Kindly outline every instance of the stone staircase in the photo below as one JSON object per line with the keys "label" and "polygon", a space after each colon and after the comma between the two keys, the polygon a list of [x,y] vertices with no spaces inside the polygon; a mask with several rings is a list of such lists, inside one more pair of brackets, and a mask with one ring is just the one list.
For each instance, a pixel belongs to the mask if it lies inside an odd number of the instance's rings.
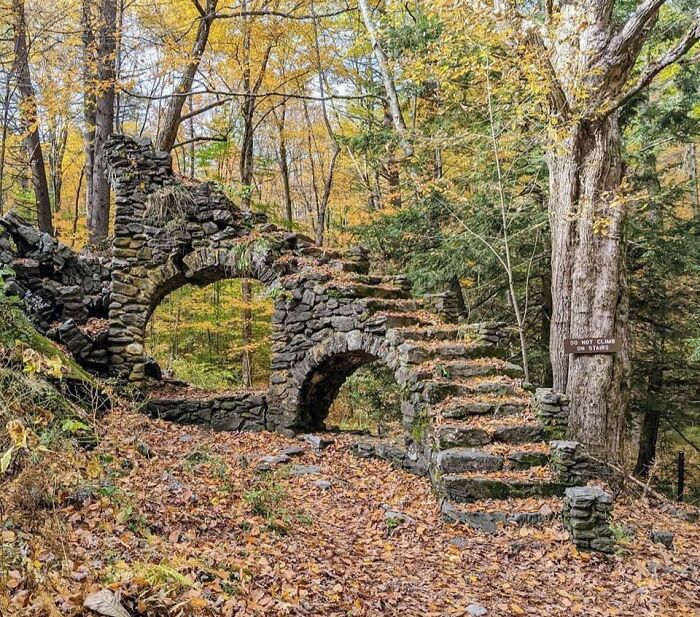
{"label": "stone staircase", "polygon": [[[532,395],[521,388],[522,368],[506,360],[505,338],[495,324],[460,325],[442,323],[439,318],[430,319],[423,317],[422,323],[389,329],[385,337],[400,350],[409,369],[406,381],[421,402],[422,425],[417,433],[414,426],[408,452],[398,444],[360,444],[355,450],[361,455],[385,458],[419,473],[427,472],[441,501],[442,512],[446,519],[492,531],[502,524],[534,524],[544,522],[560,511],[556,496],[562,496],[567,485],[560,481],[550,465],[549,435],[532,410]],[[420,449],[423,464],[417,464],[410,455],[411,445]]]}

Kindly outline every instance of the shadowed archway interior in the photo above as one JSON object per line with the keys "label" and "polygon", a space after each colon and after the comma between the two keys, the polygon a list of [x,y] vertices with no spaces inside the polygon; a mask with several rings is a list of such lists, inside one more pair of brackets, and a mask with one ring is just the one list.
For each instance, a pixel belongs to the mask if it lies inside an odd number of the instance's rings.
{"label": "shadowed archway interior", "polygon": [[358,369],[380,359],[362,350],[356,350],[338,354],[333,356],[309,374],[302,387],[300,399],[300,407],[303,425],[308,427],[312,430],[320,430],[324,428],[324,424],[332,404],[346,380]]}

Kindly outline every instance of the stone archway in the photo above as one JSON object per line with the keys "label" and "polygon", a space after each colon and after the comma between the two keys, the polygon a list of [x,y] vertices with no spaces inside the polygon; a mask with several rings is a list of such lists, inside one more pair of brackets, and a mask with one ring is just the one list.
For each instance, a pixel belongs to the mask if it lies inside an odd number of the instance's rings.
{"label": "stone archway", "polygon": [[321,430],[330,408],[340,389],[350,375],[363,366],[379,361],[391,370],[398,385],[406,386],[407,371],[401,369],[401,364],[398,353],[383,339],[375,335],[355,331],[348,333],[339,333],[318,344],[308,352],[305,361],[295,368],[293,377],[296,389],[291,396],[292,401],[297,410],[300,425],[311,430]]}

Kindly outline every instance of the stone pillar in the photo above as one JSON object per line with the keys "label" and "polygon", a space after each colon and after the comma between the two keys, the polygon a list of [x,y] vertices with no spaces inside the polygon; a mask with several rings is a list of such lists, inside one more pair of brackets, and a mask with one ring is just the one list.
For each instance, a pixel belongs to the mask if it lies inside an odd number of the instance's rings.
{"label": "stone pillar", "polygon": [[551,448],[550,461],[550,466],[555,475],[557,482],[571,486],[576,485],[585,484],[593,475],[589,457],[585,453],[581,443],[574,441],[557,440],[549,442]]}
{"label": "stone pillar", "polygon": [[536,412],[541,422],[544,426],[556,429],[563,434],[566,430],[568,424],[569,412],[569,399],[566,394],[554,392],[551,388],[538,388],[535,392],[535,404]]}
{"label": "stone pillar", "polygon": [[609,553],[613,552],[615,543],[609,523],[612,511],[613,503],[612,495],[597,487],[578,486],[566,489],[563,512],[563,521],[566,528],[570,531],[574,543],[578,548]]}

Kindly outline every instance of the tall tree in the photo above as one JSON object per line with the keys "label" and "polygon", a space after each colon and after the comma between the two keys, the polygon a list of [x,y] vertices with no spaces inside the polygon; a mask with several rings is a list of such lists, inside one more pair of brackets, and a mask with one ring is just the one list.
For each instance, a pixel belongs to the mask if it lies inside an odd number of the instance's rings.
{"label": "tall tree", "polygon": [[[209,40],[212,24],[217,16],[217,8],[218,0],[207,0],[205,7],[197,0],[191,0],[199,15],[197,30],[188,63],[174,90],[173,94],[169,97],[165,112],[156,141],[158,150],[169,151],[175,146],[179,127],[183,119],[183,106],[188,95],[192,90],[193,83]],[[193,117],[198,112],[192,111],[188,115]]]}
{"label": "tall tree", "polygon": [[24,142],[31,168],[33,189],[35,195],[38,224],[41,231],[53,234],[51,203],[39,128],[39,118],[34,87],[31,76],[29,57],[29,50],[24,0],[13,0],[12,5],[14,53],[14,62],[13,71],[21,101],[20,106],[21,123],[25,133]]}
{"label": "tall tree", "polygon": [[[681,59],[700,38],[700,23],[695,15],[689,28],[659,57],[635,72],[640,53],[656,23],[664,0],[642,0],[618,27],[613,0],[551,0],[546,2],[544,30],[519,18],[504,2],[497,3],[500,17],[513,19],[516,32],[522,33],[544,61],[550,95],[550,119],[546,159],[549,170],[549,205],[551,221],[552,303],[550,351],[555,389],[567,392],[571,399],[570,436],[612,456],[619,456],[629,395],[630,362],[628,332],[628,296],[624,252],[627,209],[623,194],[624,169],[621,160],[620,108],[649,84],[665,68]],[[568,355],[564,350],[564,340],[571,337],[584,338],[597,336],[614,337],[621,343],[620,353],[604,355]]]}
{"label": "tall tree", "polygon": [[85,92],[84,96],[85,150],[87,223],[90,243],[98,243],[107,237],[109,228],[110,206],[110,186],[107,178],[103,152],[106,141],[114,129],[114,121],[117,43],[117,0],[104,0],[94,3],[89,0],[83,0],[83,40]]}

